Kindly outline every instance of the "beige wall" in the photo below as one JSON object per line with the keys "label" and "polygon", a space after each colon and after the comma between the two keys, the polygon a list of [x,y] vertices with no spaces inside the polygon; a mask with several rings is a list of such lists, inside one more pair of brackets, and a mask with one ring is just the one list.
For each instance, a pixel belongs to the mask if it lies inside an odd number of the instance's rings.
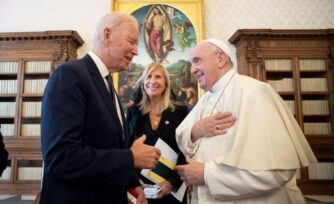
{"label": "beige wall", "polygon": [[[206,37],[219,37],[225,40],[227,40],[239,29],[264,28],[277,29],[319,29],[334,28],[334,0],[205,0],[205,5]],[[235,52],[234,46],[231,46],[233,52]],[[235,61],[235,57],[231,60]]]}
{"label": "beige wall", "polygon": [[78,50],[78,55],[81,56],[85,54],[90,48],[89,42],[94,26],[100,17],[101,17],[111,10],[111,0],[0,0],[0,32],[32,31],[59,30],[76,30],[86,43]]}
{"label": "beige wall", "polygon": [[[226,40],[238,29],[247,28],[297,29],[313,29],[334,28],[334,0],[204,0],[205,10],[205,23],[206,37],[217,37]],[[0,0],[0,32],[33,31],[56,30],[65,30],[69,29],[78,31],[86,43],[78,51],[79,56],[84,55],[90,48],[89,40],[95,24],[99,18],[111,10],[111,0],[14,0]]]}

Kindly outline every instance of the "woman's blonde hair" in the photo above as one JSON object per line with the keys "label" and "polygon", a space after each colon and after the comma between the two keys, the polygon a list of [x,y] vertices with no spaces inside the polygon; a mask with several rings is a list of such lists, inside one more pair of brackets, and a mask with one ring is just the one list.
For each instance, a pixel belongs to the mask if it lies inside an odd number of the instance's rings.
{"label": "woman's blonde hair", "polygon": [[161,71],[166,83],[166,87],[163,93],[162,94],[162,102],[159,108],[159,112],[160,114],[165,110],[168,108],[172,108],[172,112],[175,108],[175,103],[171,98],[171,86],[168,72],[166,68],[160,64],[156,63],[152,63],[146,67],[143,72],[139,78],[137,82],[137,88],[140,88],[140,90],[142,94],[142,98],[139,103],[139,107],[143,114],[145,114],[149,112],[151,107],[149,97],[145,91],[144,86],[144,81],[149,75],[149,74],[155,70],[157,70]]}

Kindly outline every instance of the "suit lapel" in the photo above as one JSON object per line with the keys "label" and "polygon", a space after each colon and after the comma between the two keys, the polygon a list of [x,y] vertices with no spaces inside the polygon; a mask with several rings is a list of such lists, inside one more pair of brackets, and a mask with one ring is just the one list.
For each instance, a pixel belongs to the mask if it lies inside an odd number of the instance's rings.
{"label": "suit lapel", "polygon": [[[86,63],[88,67],[88,69],[91,74],[91,75],[99,93],[99,94],[106,105],[114,120],[115,122],[116,120],[116,125],[120,128],[122,127],[117,113],[116,107],[114,106],[108,90],[98,69],[95,63],[91,58],[89,55],[85,55],[83,59]],[[123,114],[122,117],[124,117]]]}
{"label": "suit lapel", "polygon": [[128,134],[127,134],[128,132],[126,120],[124,116],[125,116],[124,112],[122,107],[117,93],[115,91],[117,99],[121,112],[123,127],[123,136],[124,136],[121,141],[122,141],[122,145],[123,147],[127,147],[128,139]]}

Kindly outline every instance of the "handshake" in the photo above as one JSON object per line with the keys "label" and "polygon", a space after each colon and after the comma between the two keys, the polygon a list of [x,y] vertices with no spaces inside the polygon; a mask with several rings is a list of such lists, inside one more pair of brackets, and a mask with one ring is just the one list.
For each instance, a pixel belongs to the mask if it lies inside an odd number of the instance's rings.
{"label": "handshake", "polygon": [[149,145],[143,144],[146,139],[146,135],[142,135],[139,139],[135,140],[133,144],[130,148],[132,152],[134,159],[134,164],[135,168],[144,169],[154,169],[158,163],[161,153],[159,149]]}

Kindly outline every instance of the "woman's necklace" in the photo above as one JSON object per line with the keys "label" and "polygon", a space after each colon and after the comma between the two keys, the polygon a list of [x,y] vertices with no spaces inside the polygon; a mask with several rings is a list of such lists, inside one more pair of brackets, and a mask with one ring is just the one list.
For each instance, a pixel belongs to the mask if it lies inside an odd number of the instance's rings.
{"label": "woman's necklace", "polygon": [[159,123],[161,119],[161,114],[157,113],[155,113],[157,112],[152,110],[149,112],[149,116],[151,124],[152,129],[154,130],[158,129]]}
{"label": "woman's necklace", "polygon": [[152,127],[155,131],[158,127],[159,122],[157,119],[156,121],[152,121]]}

